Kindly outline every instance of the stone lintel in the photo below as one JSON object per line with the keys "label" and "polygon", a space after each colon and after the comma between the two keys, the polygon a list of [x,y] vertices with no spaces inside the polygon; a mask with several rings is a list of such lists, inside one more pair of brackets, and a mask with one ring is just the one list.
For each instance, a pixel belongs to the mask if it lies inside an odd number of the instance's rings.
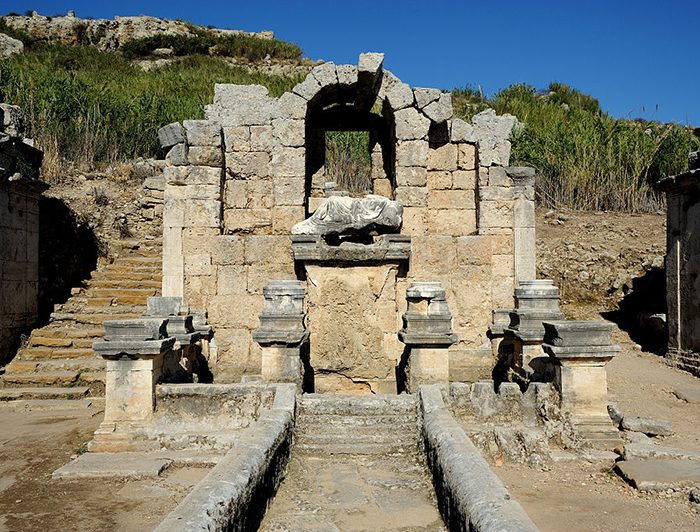
{"label": "stone lintel", "polygon": [[388,234],[378,237],[378,241],[373,244],[363,244],[352,242],[343,242],[337,246],[328,245],[320,235],[293,235],[292,240],[292,249],[295,261],[306,262],[374,263],[391,262],[401,262],[409,260],[411,251],[411,240],[409,235]]}
{"label": "stone lintel", "polygon": [[681,192],[685,190],[692,190],[700,188],[700,168],[696,168],[680,174],[663,178],[656,182],[654,186],[658,189],[667,193]]}
{"label": "stone lintel", "polygon": [[276,345],[280,346],[295,347],[307,342],[309,337],[309,332],[305,330],[289,331],[264,329],[257,329],[252,335],[254,341],[263,347]]}
{"label": "stone lintel", "polygon": [[99,340],[93,343],[93,349],[98,355],[108,359],[118,359],[124,357],[135,359],[156,357],[165,353],[173,348],[176,342],[176,337],[153,340]]}
{"label": "stone lintel", "polygon": [[576,362],[582,362],[587,361],[593,363],[595,362],[604,363],[610,360],[620,352],[621,348],[617,345],[597,346],[568,346],[570,347],[555,346],[545,343],[543,347],[546,353],[550,356],[564,363],[569,361]]}
{"label": "stone lintel", "polygon": [[418,348],[423,346],[430,347],[448,347],[460,341],[455,333],[427,333],[429,332],[419,333],[409,332],[403,329],[398,332],[400,342],[412,348]]}
{"label": "stone lintel", "polygon": [[545,333],[544,342],[553,346],[569,347],[584,346],[582,347],[595,346],[610,346],[612,343],[612,324],[606,322],[601,320],[564,320],[560,321],[547,321],[543,322]]}

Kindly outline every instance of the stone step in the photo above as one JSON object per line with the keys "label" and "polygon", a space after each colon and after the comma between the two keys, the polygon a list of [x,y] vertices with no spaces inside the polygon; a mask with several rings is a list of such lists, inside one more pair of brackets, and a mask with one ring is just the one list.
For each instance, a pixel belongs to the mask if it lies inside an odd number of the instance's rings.
{"label": "stone step", "polygon": [[407,428],[415,428],[419,427],[418,420],[418,414],[413,412],[409,412],[402,414],[381,414],[369,416],[334,414],[317,414],[311,415],[306,413],[299,415],[296,424],[296,430],[306,429],[315,430],[324,430],[324,427],[330,427],[342,429],[351,428],[359,430],[368,429],[374,429],[386,427]]}
{"label": "stone step", "polygon": [[62,347],[30,347],[21,349],[18,353],[18,357],[22,359],[70,359],[92,357],[96,355],[91,347]]}
{"label": "stone step", "polygon": [[153,272],[127,271],[123,272],[106,269],[104,270],[98,270],[90,277],[94,280],[110,280],[115,281],[130,280],[161,281],[161,276],[160,272],[155,273]]}
{"label": "stone step", "polygon": [[79,323],[100,325],[109,320],[121,320],[134,319],[142,316],[144,312],[133,313],[110,313],[75,314],[75,320]]}
{"label": "stone step", "polygon": [[118,296],[96,297],[88,297],[85,301],[85,306],[88,308],[96,308],[123,306],[135,306],[133,305],[144,306],[148,296],[140,296]]}
{"label": "stone step", "polygon": [[127,256],[118,257],[114,264],[125,265],[134,265],[138,266],[145,265],[150,265],[156,267],[162,266],[162,260],[160,255],[153,257],[140,256],[126,255]]}
{"label": "stone step", "polygon": [[403,455],[415,454],[419,451],[417,445],[410,445],[375,443],[360,444],[354,443],[326,444],[328,443],[317,444],[315,443],[299,443],[294,446],[292,453],[296,453],[302,455],[311,455],[315,456],[324,455]]}
{"label": "stone step", "polygon": [[386,414],[401,414],[417,412],[417,402],[415,396],[406,394],[400,395],[378,395],[354,396],[306,394],[299,400],[299,413],[324,414],[357,415],[372,416]]}
{"label": "stone step", "polygon": [[4,401],[0,402],[0,410],[17,412],[28,411],[42,411],[61,412],[67,412],[83,410],[90,408],[104,408],[104,398],[92,397],[91,398],[71,399],[23,399],[11,401]]}
{"label": "stone step", "polygon": [[147,300],[148,297],[157,295],[159,291],[157,288],[137,288],[131,289],[119,288],[114,290],[103,288],[94,288],[89,290],[88,298],[116,298],[120,300],[126,297],[140,297],[142,302]]}
{"label": "stone step", "polygon": [[32,334],[33,338],[35,334],[43,338],[48,338],[61,339],[65,338],[74,339],[97,338],[104,336],[104,329],[100,327],[71,326],[62,324],[58,325],[51,324],[51,325],[35,330]]}
{"label": "stone step", "polygon": [[350,431],[343,433],[303,433],[299,434],[295,433],[297,443],[302,444],[330,446],[349,444],[347,445],[371,445],[400,446],[405,447],[418,446],[419,442],[419,435],[417,431],[401,432],[395,432],[390,427],[386,427],[386,432],[382,433],[358,433],[355,431]]}
{"label": "stone step", "polygon": [[41,387],[27,387],[5,388],[0,388],[0,401],[10,401],[20,399],[78,399],[83,398],[89,394],[89,388],[84,386],[76,386],[74,387],[53,387],[49,388]]}
{"label": "stone step", "polygon": [[36,384],[45,386],[64,385],[68,385],[77,381],[80,374],[78,371],[73,371],[33,372],[12,372],[8,371],[1,377],[3,382],[10,384],[22,384],[20,385]]}
{"label": "stone step", "polygon": [[70,359],[55,358],[53,359],[29,359],[17,358],[10,363],[6,369],[6,374],[10,374],[43,371],[61,371],[65,370],[78,372],[101,371],[105,369],[105,363],[103,359],[96,356],[93,351],[90,357]]}
{"label": "stone step", "polygon": [[156,280],[144,280],[124,279],[120,280],[108,279],[101,279],[93,279],[89,281],[89,289],[93,287],[116,290],[123,289],[144,289],[151,288],[160,289],[162,283],[160,279]]}

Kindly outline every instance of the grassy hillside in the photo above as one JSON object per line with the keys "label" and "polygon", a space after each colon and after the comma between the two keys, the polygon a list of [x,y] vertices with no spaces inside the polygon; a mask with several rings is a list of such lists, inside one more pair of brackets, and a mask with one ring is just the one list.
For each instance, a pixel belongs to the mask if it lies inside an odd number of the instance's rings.
{"label": "grassy hillside", "polygon": [[156,129],[170,122],[203,117],[203,106],[212,102],[214,83],[261,84],[269,88],[271,94],[278,96],[295,85],[298,79],[252,73],[241,67],[232,66],[219,57],[195,55],[178,59],[169,65],[146,72],[133,65],[122,55],[102,52],[93,48],[58,45],[43,45],[31,49],[26,53],[0,61],[0,100],[21,106],[27,119],[30,134],[46,153],[45,175],[49,178],[60,172],[67,162],[75,162],[86,169],[136,157],[162,155],[157,143]]}
{"label": "grassy hillside", "polygon": [[536,167],[540,176],[537,185],[538,201],[541,205],[586,210],[656,211],[663,206],[663,199],[650,185],[659,177],[678,173],[687,169],[688,152],[700,149],[700,139],[692,128],[641,120],[614,119],[601,111],[597,100],[563,84],[552,83],[546,92],[538,92],[531,86],[515,85],[501,91],[489,100],[471,88],[458,89],[453,92],[456,113],[466,118],[490,106],[500,113],[512,113],[526,126],[514,138],[511,164],[521,164]]}

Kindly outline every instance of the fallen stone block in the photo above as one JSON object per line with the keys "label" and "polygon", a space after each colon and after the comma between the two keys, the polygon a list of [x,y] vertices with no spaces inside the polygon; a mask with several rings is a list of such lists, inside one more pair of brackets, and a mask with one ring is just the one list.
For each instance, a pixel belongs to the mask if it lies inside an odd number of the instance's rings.
{"label": "fallen stone block", "polygon": [[686,460],[666,459],[635,459],[616,463],[616,470],[624,479],[637,489],[649,491],[656,491],[689,487],[700,483],[700,462]]}
{"label": "fallen stone block", "polygon": [[87,453],[80,456],[71,462],[53,472],[52,479],[99,478],[112,477],[136,479],[157,477],[173,463],[171,459],[140,452],[125,452],[121,453]]}
{"label": "fallen stone block", "polygon": [[666,458],[692,460],[700,460],[700,452],[694,451],[690,451],[667,446],[657,445],[651,439],[646,442],[641,442],[629,443],[624,446],[624,460],[656,458]]}
{"label": "fallen stone block", "polygon": [[651,418],[635,416],[624,416],[621,423],[622,430],[641,432],[648,435],[655,436],[668,436],[673,434],[672,424],[670,421],[658,420]]}
{"label": "fallen stone block", "polygon": [[609,403],[607,407],[608,412],[612,421],[614,422],[616,426],[619,426],[624,416],[617,406],[617,405],[613,403]]}
{"label": "fallen stone block", "polygon": [[185,141],[185,131],[183,126],[178,122],[164,126],[158,130],[158,138],[162,148],[169,148]]}
{"label": "fallen stone block", "polygon": [[688,403],[695,404],[700,404],[700,389],[694,388],[680,388],[673,391],[674,395],[680,399]]}

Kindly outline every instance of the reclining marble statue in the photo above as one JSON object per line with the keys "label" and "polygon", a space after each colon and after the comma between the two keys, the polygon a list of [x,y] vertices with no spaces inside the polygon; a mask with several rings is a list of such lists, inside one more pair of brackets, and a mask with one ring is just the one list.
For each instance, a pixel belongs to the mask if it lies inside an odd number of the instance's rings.
{"label": "reclining marble statue", "polygon": [[398,231],[402,222],[403,207],[399,202],[391,200],[383,196],[371,194],[361,198],[346,196],[334,195],[327,198],[309,218],[293,226],[291,230],[292,234],[303,235],[328,235],[361,233],[369,233],[375,230],[380,232],[393,231]]}

